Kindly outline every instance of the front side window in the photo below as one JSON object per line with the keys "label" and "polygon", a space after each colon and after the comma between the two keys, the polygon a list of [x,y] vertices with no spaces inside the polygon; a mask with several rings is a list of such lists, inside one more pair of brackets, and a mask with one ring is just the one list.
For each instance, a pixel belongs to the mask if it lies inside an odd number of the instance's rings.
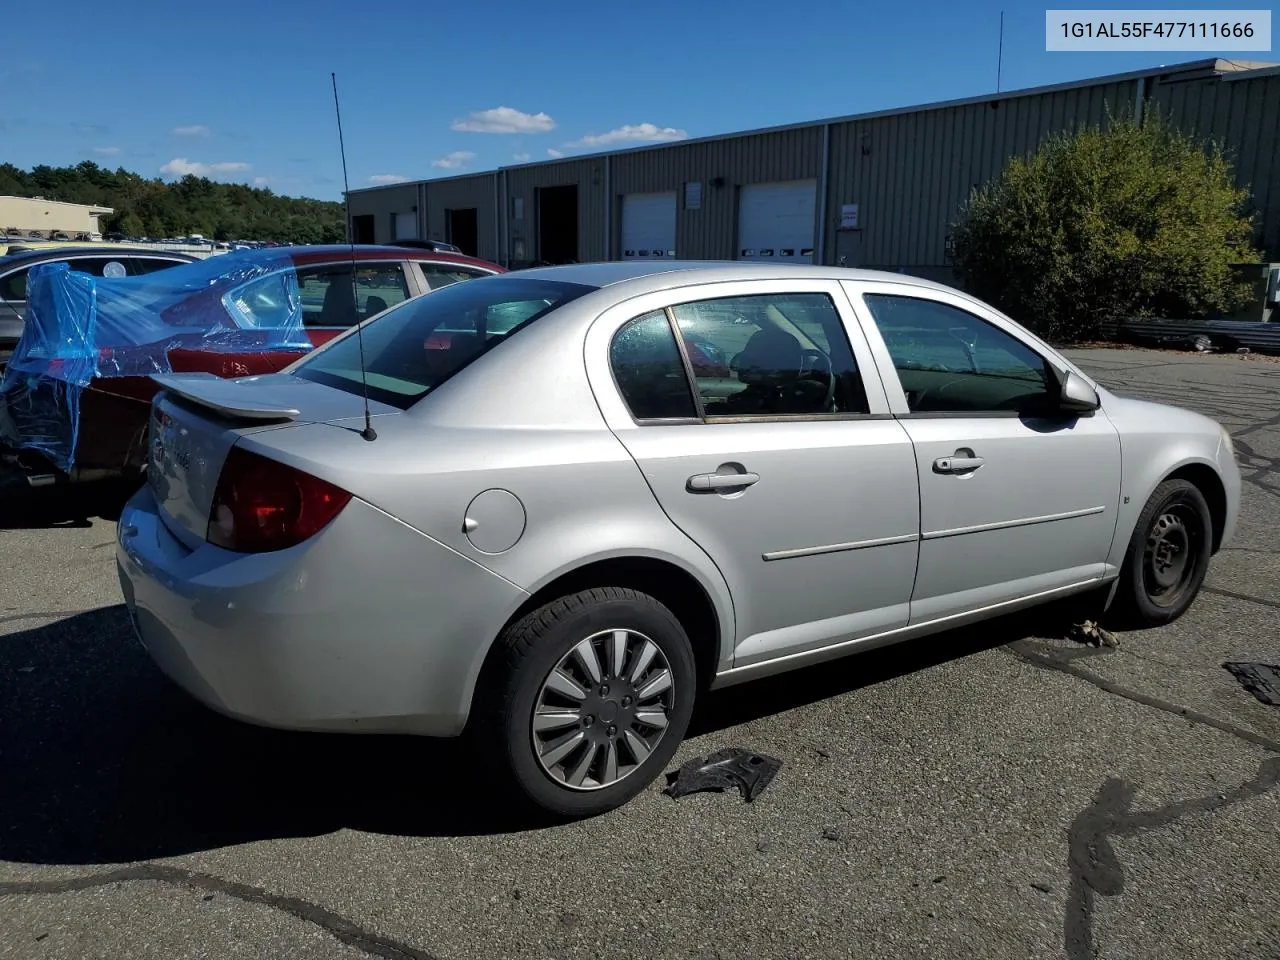
{"label": "front side window", "polygon": [[131,275],[142,275],[182,265],[188,261],[159,258],[142,257],[134,256],[131,260]]}
{"label": "front side window", "polygon": [[27,269],[22,269],[8,274],[0,278],[0,300],[9,301],[25,301],[27,292]]}
{"label": "front side window", "polygon": [[823,293],[760,295],[700,301],[673,306],[672,313],[683,340],[706,417],[805,416],[865,414],[869,411],[865,390],[842,320],[831,299]]}
{"label": "front side window", "polygon": [[405,410],[489,350],[548,313],[596,288],[577,284],[503,276],[454,284],[428,295],[405,301],[362,328],[360,337],[349,333],[301,360],[288,371],[296,376],[358,395],[362,392],[361,338],[363,342],[364,370],[370,398]]}
{"label": "front side window", "polygon": [[966,311],[938,301],[901,295],[866,294],[863,298],[893,360],[911,413],[1032,413],[1049,408],[1055,381],[1046,360],[1020,340]]}
{"label": "front side window", "polygon": [[351,263],[297,268],[297,275],[304,326],[311,327],[347,328],[407,299],[410,295],[400,263],[356,264],[353,289]]}

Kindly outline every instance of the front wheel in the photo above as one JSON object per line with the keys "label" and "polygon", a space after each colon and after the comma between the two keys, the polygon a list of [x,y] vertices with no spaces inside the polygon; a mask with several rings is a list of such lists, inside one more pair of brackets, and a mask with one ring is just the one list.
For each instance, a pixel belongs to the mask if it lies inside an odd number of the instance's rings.
{"label": "front wheel", "polygon": [[696,672],[690,643],[678,619],[656,599],[633,590],[613,587],[592,589],[565,596],[526,615],[502,634],[479,710],[480,747],[529,801],[557,816],[583,817],[597,815],[624,804],[653,781],[672,758],[688,726],[695,695]]}
{"label": "front wheel", "polygon": [[1157,626],[1169,623],[1183,615],[1198,595],[1205,577],[1212,551],[1213,525],[1210,511],[1203,495],[1195,485],[1185,480],[1175,479],[1162,482],[1152,494],[1135,525],[1122,570],[1116,600],[1121,614],[1138,626]]}

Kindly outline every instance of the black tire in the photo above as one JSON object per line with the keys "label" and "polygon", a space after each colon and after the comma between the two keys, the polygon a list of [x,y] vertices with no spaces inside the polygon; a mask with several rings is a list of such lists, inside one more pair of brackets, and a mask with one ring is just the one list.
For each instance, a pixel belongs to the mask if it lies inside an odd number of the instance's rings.
{"label": "black tire", "polygon": [[1152,494],[1135,524],[1120,576],[1114,608],[1126,626],[1149,627],[1167,624],[1181,617],[1195,600],[1203,583],[1211,556],[1214,531],[1211,513],[1203,495],[1195,485],[1185,480],[1175,479],[1162,482]]}
{"label": "black tire", "polygon": [[[487,665],[473,705],[476,720],[471,734],[476,749],[497,775],[510,781],[521,796],[545,813],[564,819],[596,816],[623,805],[648,786],[669,763],[687,730],[695,698],[696,672],[691,645],[678,619],[653,597],[628,588],[603,587],[567,595],[530,612],[504,631]],[[618,630],[631,631],[639,645],[647,639],[660,648],[673,680],[666,708],[666,726],[643,761],[637,764],[630,746],[612,746],[614,759],[626,755],[629,771],[610,784],[576,788],[556,779],[544,765],[535,747],[534,714],[544,693],[544,683],[582,640]],[[583,734],[598,738],[604,730],[617,729],[604,715],[613,716],[620,701],[594,701],[602,707],[599,718],[583,709],[589,718],[578,722],[597,725]],[[601,660],[604,686],[612,679],[609,665]],[[565,737],[579,730],[580,726],[566,728]],[[624,676],[636,661],[628,658]],[[587,755],[585,740],[578,757]],[[593,697],[606,686],[592,688]]]}

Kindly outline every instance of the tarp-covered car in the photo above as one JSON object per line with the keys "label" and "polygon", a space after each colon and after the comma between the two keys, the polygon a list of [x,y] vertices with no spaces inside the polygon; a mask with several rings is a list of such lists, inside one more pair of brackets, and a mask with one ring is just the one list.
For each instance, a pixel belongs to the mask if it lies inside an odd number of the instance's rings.
{"label": "tarp-covered car", "polygon": [[496,264],[448,253],[385,247],[335,245],[238,251],[142,277],[103,278],[73,271],[65,264],[44,265],[31,270],[25,329],[0,382],[0,443],[30,476],[51,480],[135,479],[146,466],[145,443],[150,402],[157,391],[152,375],[195,371],[230,377],[276,372],[351,326],[405,300],[460,280],[504,271]]}

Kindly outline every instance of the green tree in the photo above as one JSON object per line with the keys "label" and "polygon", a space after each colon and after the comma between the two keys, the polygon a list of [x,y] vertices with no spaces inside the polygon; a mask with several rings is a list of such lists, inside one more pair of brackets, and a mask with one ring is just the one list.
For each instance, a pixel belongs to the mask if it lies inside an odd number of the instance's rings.
{"label": "green tree", "polygon": [[1247,302],[1251,288],[1232,265],[1258,262],[1248,192],[1235,186],[1229,161],[1215,142],[1201,142],[1174,129],[1154,111],[1141,123],[1131,116],[1111,117],[1105,126],[1086,127],[1047,139],[1033,156],[1012,158],[1000,176],[974,191],[953,230],[955,263],[967,289],[1047,338],[1062,341],[1096,338],[1105,324],[1136,317],[1194,319],[1234,311]]}
{"label": "green tree", "polygon": [[280,196],[271,191],[186,175],[175,183],[145,178],[124,169],[107,170],[88,160],[67,169],[39,165],[29,172],[7,163],[0,164],[0,195],[43,196],[52,200],[109,206],[115,211],[107,228],[136,236],[143,233],[154,238],[195,233],[219,239],[251,239],[300,243],[342,238],[343,211],[340,203]]}

